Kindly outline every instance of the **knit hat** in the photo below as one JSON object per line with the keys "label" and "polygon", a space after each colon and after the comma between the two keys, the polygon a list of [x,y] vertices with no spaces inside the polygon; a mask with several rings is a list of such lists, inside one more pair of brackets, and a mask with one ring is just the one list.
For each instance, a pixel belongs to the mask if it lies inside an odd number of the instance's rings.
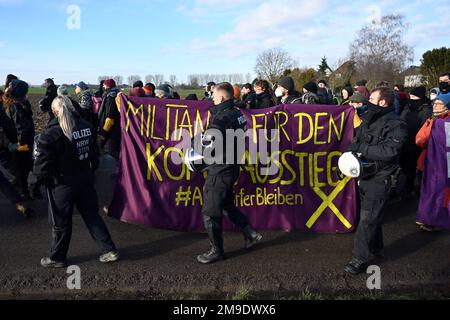
{"label": "knit hat", "polygon": [[351,101],[349,102],[361,103],[366,104],[368,101],[365,96],[357,92],[352,95],[349,100]]}
{"label": "knit hat", "polygon": [[5,85],[5,89],[9,87],[10,83],[14,80],[18,80],[18,77],[12,74],[8,74],[6,78]]}
{"label": "knit hat", "polygon": [[439,93],[436,99],[437,100],[438,100],[442,101],[447,108],[449,108],[450,106],[450,93],[445,94]]}
{"label": "knit hat", "polygon": [[135,87],[130,90],[130,94],[128,95],[135,97],[145,97],[146,94],[143,88],[139,87]]}
{"label": "knit hat", "polygon": [[57,95],[60,96],[67,96],[69,95],[67,86],[65,85],[60,85],[62,86],[58,87],[57,91]]}
{"label": "knit hat", "polygon": [[430,90],[430,94],[434,93],[435,94],[439,94],[440,92],[439,88],[433,88]]}
{"label": "knit hat", "polygon": [[426,88],[424,86],[420,86],[412,89],[410,94],[415,96],[421,99],[425,99],[426,97]]}
{"label": "knit hat", "polygon": [[109,79],[104,81],[104,85],[110,88],[112,88],[116,87],[116,83],[113,79]]}
{"label": "knit hat", "polygon": [[311,82],[306,83],[303,87],[305,89],[309,92],[311,92],[317,94],[318,88],[317,84],[316,83],[311,81]]}
{"label": "knit hat", "polygon": [[11,94],[12,97],[16,99],[23,99],[27,95],[29,87],[27,83],[21,80],[17,80],[17,79],[11,82],[9,86]]}
{"label": "knit hat", "polygon": [[360,80],[356,82],[356,86],[366,86],[367,82],[367,80]]}
{"label": "knit hat", "polygon": [[351,97],[353,95],[353,91],[354,92],[352,87],[350,86],[346,86],[342,89],[345,90],[348,92],[349,97]]}
{"label": "knit hat", "polygon": [[295,84],[293,79],[291,79],[293,78],[288,76],[283,78],[278,82],[278,85],[284,88],[289,92],[291,93],[295,91]]}
{"label": "knit hat", "polygon": [[143,82],[139,80],[135,82],[134,81],[133,88],[134,88],[138,87],[143,88],[144,86]]}
{"label": "knit hat", "polygon": [[82,81],[78,83],[77,86],[78,87],[83,91],[87,90],[90,88]]}
{"label": "knit hat", "polygon": [[327,86],[327,84],[325,80],[321,80],[317,83],[320,84],[325,84],[323,85]]}

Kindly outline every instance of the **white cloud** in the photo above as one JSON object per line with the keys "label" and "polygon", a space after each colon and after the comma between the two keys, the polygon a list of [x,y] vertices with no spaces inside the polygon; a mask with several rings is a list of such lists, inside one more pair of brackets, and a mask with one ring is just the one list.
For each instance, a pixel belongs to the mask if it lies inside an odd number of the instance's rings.
{"label": "white cloud", "polygon": [[[317,0],[313,2],[306,0],[295,1],[289,0],[270,0],[262,3],[250,11],[245,11],[238,15],[235,21],[233,29],[220,35],[214,41],[208,41],[201,39],[193,39],[189,47],[191,53],[204,53],[205,51],[216,50],[225,51],[229,56],[234,57],[244,55],[252,51],[259,51],[268,48],[282,45],[296,39],[302,39],[307,40],[316,35],[317,31],[312,28],[305,28],[310,24],[314,24],[314,20],[323,8],[326,2],[325,0]],[[235,4],[240,3],[240,0],[234,0]]]}

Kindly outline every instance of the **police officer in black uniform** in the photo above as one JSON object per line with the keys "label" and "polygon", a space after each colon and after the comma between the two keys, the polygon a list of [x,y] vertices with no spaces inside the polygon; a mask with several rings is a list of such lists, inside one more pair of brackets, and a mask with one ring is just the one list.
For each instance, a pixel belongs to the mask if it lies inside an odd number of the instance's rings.
{"label": "police officer in black uniform", "polygon": [[[247,128],[247,124],[245,118],[239,110],[234,104],[234,91],[232,85],[228,83],[220,83],[214,87],[213,98],[214,105],[210,110],[212,115],[212,119],[209,126],[204,134],[205,140],[210,140],[210,143],[214,143],[213,137],[218,133],[222,135],[223,148],[216,148],[223,150],[223,161],[216,161],[206,169],[208,173],[205,183],[204,190],[204,204],[202,210],[204,217],[204,224],[210,240],[211,246],[209,251],[197,257],[198,262],[204,264],[212,263],[224,259],[223,240],[222,235],[223,231],[222,227],[223,211],[226,211],[230,220],[241,229],[244,235],[246,248],[250,248],[262,239],[262,235],[255,231],[249,224],[247,217],[240,212],[236,207],[234,201],[234,193],[233,186],[239,177],[240,171],[240,167],[237,163],[237,144],[233,143],[234,150],[227,150],[226,135],[226,130],[243,130],[244,133]],[[230,160],[227,154],[234,151],[234,159]],[[221,157],[218,152],[214,158]],[[202,141],[208,146],[208,142]]]}
{"label": "police officer in black uniform", "polygon": [[396,115],[394,104],[394,93],[388,87],[379,87],[372,91],[368,105],[368,111],[362,115],[362,124],[357,131],[357,134],[349,150],[356,153],[366,162],[375,163],[377,168],[375,174],[359,179],[360,209],[360,219],[355,238],[353,254],[353,260],[345,267],[345,271],[351,274],[358,274],[366,271],[370,255],[371,254],[378,258],[382,257],[384,248],[382,231],[383,211],[391,190],[393,178],[399,169],[399,156],[408,134],[406,123]]}
{"label": "police officer in black uniform", "polygon": [[29,178],[29,187],[33,198],[43,198],[38,188],[42,185],[46,185],[49,205],[49,219],[53,229],[53,239],[50,257],[46,257],[41,260],[42,267],[61,268],[66,266],[66,258],[72,234],[72,217],[74,206],[78,209],[91,235],[103,252],[99,261],[103,263],[113,262],[119,260],[119,254],[104,222],[98,213],[98,200],[94,185],[93,173],[98,165],[98,152],[93,135],[93,131],[89,124],[72,112],[73,107],[69,98],[58,96],[52,103],[52,109],[55,117],[41,135],[38,142],[34,169]]}
{"label": "police officer in black uniform", "polygon": [[44,97],[39,102],[39,106],[42,112],[47,113],[49,116],[51,121],[54,117],[53,112],[52,113],[51,106],[53,101],[57,96],[57,87],[55,84],[53,79],[49,78],[45,80],[44,85],[46,88],[46,92]]}

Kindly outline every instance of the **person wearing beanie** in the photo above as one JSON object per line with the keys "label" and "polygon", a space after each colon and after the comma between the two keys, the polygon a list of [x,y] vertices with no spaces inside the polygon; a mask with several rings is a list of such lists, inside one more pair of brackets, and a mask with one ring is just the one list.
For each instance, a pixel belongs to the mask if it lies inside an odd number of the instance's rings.
{"label": "person wearing beanie", "polygon": [[89,89],[89,88],[85,82],[82,81],[80,82],[76,85],[76,92],[78,87],[80,91],[90,90]]}
{"label": "person wearing beanie", "polygon": [[429,95],[431,102],[435,102],[434,101],[439,93],[440,93],[439,88],[432,88],[430,91]]}
{"label": "person wearing beanie", "polygon": [[317,94],[318,87],[316,83],[312,81],[307,83],[303,86],[303,89],[306,91],[304,92],[308,92],[312,93]]}
{"label": "person wearing beanie", "polygon": [[318,85],[314,82],[313,81],[306,83],[303,87],[303,91],[304,93],[302,97],[302,103],[310,105],[311,104],[320,104],[321,102],[319,96],[317,95],[318,89]]}
{"label": "person wearing beanie", "polygon": [[367,85],[367,81],[365,80],[360,80],[356,82],[355,91],[356,91],[361,94],[367,99],[369,99],[370,95],[370,92],[366,86]]}
{"label": "person wearing beanie", "polygon": [[419,191],[415,189],[416,172],[417,162],[421,153],[421,149],[416,144],[416,137],[419,131],[427,120],[432,116],[432,107],[429,100],[426,96],[426,88],[422,85],[411,90],[410,98],[400,117],[407,124],[408,130],[408,137],[401,154],[400,155],[400,163],[405,182],[404,186],[400,186],[399,192],[408,197]]}
{"label": "person wearing beanie", "polygon": [[116,84],[115,80],[111,79],[107,79],[106,81],[105,79],[103,86],[104,84],[104,88],[106,92],[109,88],[110,89],[116,88]]}
{"label": "person wearing beanie", "polygon": [[57,88],[53,80],[49,78],[44,81],[44,82],[43,86],[46,88],[46,92],[44,97],[39,101],[39,106],[41,111],[48,114],[51,121],[54,117],[54,115],[51,109],[51,105],[54,99],[58,96],[57,92]]}
{"label": "person wearing beanie", "polygon": [[331,105],[334,104],[334,100],[333,93],[331,89],[327,87],[327,82],[324,80],[320,80],[318,83],[318,91],[317,93],[319,97],[321,104],[327,105]]}
{"label": "person wearing beanie", "polygon": [[355,108],[356,112],[354,120],[354,127],[357,128],[361,125],[362,121],[362,115],[366,113],[368,109],[368,100],[364,96],[359,93],[354,93],[349,99],[349,104]]}
{"label": "person wearing beanie", "polygon": [[367,85],[367,80],[361,79],[363,80],[359,80],[356,82],[356,86],[359,87],[359,86],[364,87]]}
{"label": "person wearing beanie", "polygon": [[14,173],[18,182],[18,187],[21,197],[26,200],[30,199],[28,188],[27,180],[29,172],[32,170],[33,163],[32,152],[34,143],[35,129],[31,104],[26,98],[29,86],[26,82],[19,80],[13,80],[3,96],[3,103],[5,112],[12,121],[17,133],[18,143],[16,150],[14,153],[15,160]]}
{"label": "person wearing beanie", "polygon": [[155,94],[157,98],[162,99],[172,99],[173,97],[173,92],[171,86],[167,84],[163,84],[163,85],[158,86],[155,91]]}
{"label": "person wearing beanie", "polygon": [[345,86],[341,91],[342,101],[340,105],[349,105],[350,102],[349,99],[353,94],[353,90],[351,86]]}
{"label": "person wearing beanie", "polygon": [[275,91],[275,95],[279,100],[281,104],[300,104],[302,103],[301,99],[295,89],[295,85],[294,81],[292,77],[287,76],[283,78],[278,82],[277,88]]}
{"label": "person wearing beanie", "polygon": [[[450,95],[440,93],[436,98],[433,104],[433,115],[425,123],[419,131],[416,137],[416,143],[418,147],[422,149],[420,156],[417,162],[417,168],[419,177],[419,181],[421,181],[423,176],[423,172],[425,168],[425,164],[427,156],[427,151],[428,145],[431,135],[431,131],[435,120],[440,119],[450,119],[450,114],[449,110],[450,106]],[[416,223],[422,231],[431,232],[438,231],[443,230],[434,226],[427,225],[418,221]]]}
{"label": "person wearing beanie", "polygon": [[18,80],[20,79],[16,76],[12,74],[8,74],[6,78],[5,84],[4,89],[5,87],[5,90],[9,87],[10,83],[14,80]]}
{"label": "person wearing beanie", "polygon": [[368,108],[368,100],[362,95],[358,93],[354,93],[350,98],[349,100],[349,104],[354,107],[356,111],[354,119],[354,127],[355,129],[360,127],[362,123],[362,116],[367,112]]}
{"label": "person wearing beanie", "polygon": [[81,117],[89,123],[94,129],[96,125],[95,115],[93,111],[94,107],[94,101],[92,93],[87,85],[83,82],[79,82],[75,89],[77,103],[79,104],[80,108],[80,113]]}
{"label": "person wearing beanie", "polygon": [[133,88],[143,88],[144,86],[143,82],[140,80],[137,81],[133,83]]}
{"label": "person wearing beanie", "polygon": [[[11,155],[12,152],[16,152],[18,145],[18,141],[17,132],[13,122],[6,114],[3,110],[1,100],[0,101],[0,162],[5,168],[9,168],[10,165],[14,166]],[[22,198],[13,185],[0,170],[0,192],[3,193],[10,203],[14,205],[18,213],[22,215],[23,217],[28,218],[32,216],[34,212],[32,209],[27,207]],[[4,92],[0,91],[0,100]]]}
{"label": "person wearing beanie", "polygon": [[100,149],[104,151],[105,153],[110,155],[118,161],[120,154],[120,141],[121,137],[120,118],[120,111],[116,101],[119,91],[114,80],[112,78],[104,81],[103,87],[105,88],[99,113],[99,124],[98,137]]}
{"label": "person wearing beanie", "polygon": [[63,84],[64,85],[59,86],[57,90],[57,95],[60,96],[67,96],[69,95],[68,88],[67,86]]}

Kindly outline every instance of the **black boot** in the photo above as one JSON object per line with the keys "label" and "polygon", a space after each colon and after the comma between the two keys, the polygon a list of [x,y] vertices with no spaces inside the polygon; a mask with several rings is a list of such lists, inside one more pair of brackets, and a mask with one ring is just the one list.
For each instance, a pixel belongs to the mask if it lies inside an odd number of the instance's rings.
{"label": "black boot", "polygon": [[220,261],[225,259],[223,247],[222,228],[222,218],[205,217],[204,221],[206,230],[208,234],[210,240],[211,246],[209,251],[197,257],[198,262],[202,264],[210,264],[215,262]]}
{"label": "black boot", "polygon": [[245,242],[245,248],[248,249],[249,249],[262,240],[263,236],[252,228],[252,227],[248,225],[247,227],[243,228],[242,233],[243,231]]}

